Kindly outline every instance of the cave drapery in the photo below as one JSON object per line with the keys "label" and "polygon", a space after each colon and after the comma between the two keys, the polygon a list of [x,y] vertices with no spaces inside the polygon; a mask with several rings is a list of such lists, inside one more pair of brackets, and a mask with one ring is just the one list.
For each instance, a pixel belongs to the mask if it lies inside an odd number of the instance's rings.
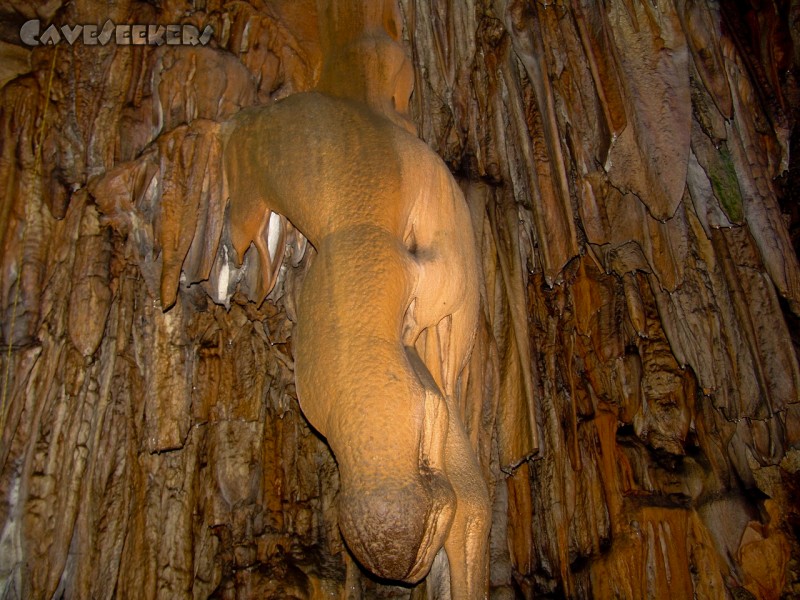
{"label": "cave drapery", "polygon": [[[493,597],[789,597],[800,593],[800,475],[800,299],[797,120],[800,103],[800,4],[790,0],[641,1],[399,0],[403,43],[415,70],[409,110],[420,136],[446,161],[468,200],[482,263],[482,314],[462,414],[492,487],[491,588]],[[247,300],[262,282],[254,251],[239,270],[214,258],[225,215],[216,128],[243,107],[272,103],[317,85],[323,55],[314,0],[51,2],[1,1],[0,142],[0,324],[3,344],[0,467],[0,589],[5,598],[254,598],[425,598],[427,582],[413,589],[375,580],[354,563],[341,542],[336,511],[337,468],[328,448],[303,420],[294,391],[292,337],[297,298],[308,259],[300,237],[291,232],[276,287],[261,306]],[[37,17],[44,27],[102,22],[212,25],[215,34],[208,46],[68,44],[25,46],[18,37],[21,24]],[[178,289],[174,306],[162,311],[164,281]],[[219,280],[223,269],[234,296],[220,305]]]}

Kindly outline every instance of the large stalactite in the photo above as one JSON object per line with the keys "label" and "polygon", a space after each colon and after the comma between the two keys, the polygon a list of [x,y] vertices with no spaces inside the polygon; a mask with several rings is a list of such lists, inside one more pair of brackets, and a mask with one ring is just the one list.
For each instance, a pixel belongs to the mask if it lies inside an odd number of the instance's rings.
{"label": "large stalactite", "polygon": [[[489,553],[492,597],[665,598],[775,598],[800,596],[800,337],[799,198],[800,4],[791,0],[641,1],[399,0],[400,38],[414,67],[414,91],[408,109],[420,136],[449,166],[468,202],[482,264],[480,317],[461,414],[492,490],[493,516]],[[311,253],[292,229],[274,289],[262,305],[252,302],[268,277],[254,248],[240,267],[224,252],[226,215],[218,126],[247,106],[268,105],[317,85],[328,46],[320,38],[315,0],[24,3],[0,1],[0,247],[1,408],[0,417],[0,595],[5,598],[424,598],[438,586],[431,580],[411,589],[375,579],[353,561],[340,537],[336,504],[339,482],[336,460],[299,411],[294,384],[294,331],[298,297]],[[18,38],[21,25],[31,19],[59,26],[106,22],[211,25],[215,33],[207,46],[58,44],[28,47]]]}

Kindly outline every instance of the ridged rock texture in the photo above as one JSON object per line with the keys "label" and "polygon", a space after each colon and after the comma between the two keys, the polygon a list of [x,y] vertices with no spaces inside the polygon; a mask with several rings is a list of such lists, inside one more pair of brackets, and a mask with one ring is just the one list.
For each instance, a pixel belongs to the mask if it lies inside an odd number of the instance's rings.
{"label": "ridged rock texture", "polygon": [[[447,163],[467,198],[482,264],[482,312],[462,412],[491,490],[490,588],[492,598],[790,598],[800,596],[800,272],[797,255],[800,244],[800,4],[795,0],[539,0],[398,0],[404,47],[415,68],[409,112],[420,135]],[[340,538],[336,506],[339,473],[329,448],[302,418],[294,387],[293,338],[297,298],[311,251],[285,222],[283,266],[265,265],[252,248],[239,268],[227,253],[218,125],[244,107],[270,104],[317,85],[324,53],[314,0],[50,2],[0,1],[0,325],[2,336],[0,438],[0,598],[437,598],[438,582],[424,581],[413,589],[376,580],[354,562]],[[215,33],[207,46],[58,44],[30,48],[19,40],[19,26],[36,17],[42,27],[112,22],[212,26]],[[278,281],[264,303],[253,302],[267,277]]]}

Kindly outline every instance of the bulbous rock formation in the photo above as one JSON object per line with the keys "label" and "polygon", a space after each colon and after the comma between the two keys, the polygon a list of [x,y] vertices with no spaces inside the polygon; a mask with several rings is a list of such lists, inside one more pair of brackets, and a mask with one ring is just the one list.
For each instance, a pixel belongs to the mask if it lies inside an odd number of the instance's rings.
{"label": "bulbous rock formation", "polygon": [[[488,494],[453,401],[449,403],[412,347],[422,331],[448,320],[448,339],[443,342],[445,371],[450,391],[469,356],[475,334],[478,304],[477,269],[471,225],[462,194],[438,157],[408,133],[363,105],[317,93],[297,94],[266,109],[257,109],[235,117],[224,154],[230,201],[231,241],[240,257],[258,236],[271,209],[283,215],[308,238],[318,253],[306,275],[298,301],[295,364],[298,397],[306,418],[329,441],[341,471],[340,507],[342,532],[356,556],[384,578],[416,581],[426,573],[449,531],[456,541],[446,544],[453,569],[465,551],[482,562],[489,522]],[[467,572],[483,573],[483,567],[465,564],[458,589],[461,597],[475,597],[477,590],[466,592]]]}
{"label": "bulbous rock formation", "polygon": [[[0,196],[0,595],[21,598],[447,598],[450,567],[457,586],[482,559],[448,549],[458,531],[458,474],[478,470],[491,506],[486,578],[492,598],[779,598],[800,595],[797,492],[800,488],[800,307],[798,175],[800,37],[797,2],[426,0],[344,2],[305,0],[26,3],[0,0],[0,180],[5,193]],[[368,184],[403,215],[372,209],[383,230],[359,222],[357,236],[314,231],[314,222],[355,218],[336,211],[286,219],[295,203],[225,205],[230,191],[223,160],[255,140],[230,144],[237,122],[295,111],[314,101],[416,151],[413,158],[376,141],[355,161],[305,152],[287,168],[315,172],[317,161],[355,174],[358,162],[380,164],[382,181]],[[89,45],[25,46],[18,30],[30,18],[59,27],[103,22],[210,25],[215,32],[207,46]],[[352,385],[359,395],[343,401],[371,408],[358,448],[346,446],[344,412],[327,411],[323,395]],[[344,121],[281,119],[272,124],[322,139],[327,131],[363,147]],[[377,463],[402,461],[383,487],[364,447],[401,421],[396,454],[388,457],[389,435],[376,439]],[[312,326],[337,342],[310,363]],[[469,305],[475,310],[467,327],[435,319]],[[441,268],[434,247],[478,269]],[[380,380],[407,417],[386,414]],[[397,379],[361,376],[378,364],[392,364]],[[394,195],[401,186],[442,193],[428,199]],[[356,371],[339,362],[341,347],[364,359]],[[447,467],[458,449],[469,450],[467,470]],[[324,297],[336,298],[348,320],[335,321]],[[472,300],[453,294],[472,271]],[[417,581],[403,586],[374,576],[370,571]],[[347,240],[371,237],[379,255]],[[370,314],[366,292],[388,310]],[[309,428],[300,404],[331,443]],[[471,236],[475,257],[461,255]]]}
{"label": "bulbous rock formation", "polygon": [[[229,194],[231,242],[240,259],[253,241],[261,240],[272,210],[286,217],[310,241],[318,253],[306,275],[298,301],[295,373],[299,403],[310,423],[328,440],[339,465],[341,484],[339,500],[340,526],[348,546],[361,562],[383,578],[415,582],[427,574],[439,549],[447,548],[451,592],[456,598],[483,598],[487,584],[486,551],[490,521],[489,493],[457,411],[456,380],[467,363],[475,337],[478,309],[478,267],[470,218],[462,193],[439,157],[398,124],[407,124],[395,98],[409,92],[401,48],[379,29],[369,30],[325,62],[320,92],[295,95],[270,107],[243,112],[226,125],[224,159]],[[413,348],[423,329],[446,327],[441,343],[444,380],[438,384]],[[364,90],[346,88],[340,80],[330,86],[331,72],[356,72]]]}

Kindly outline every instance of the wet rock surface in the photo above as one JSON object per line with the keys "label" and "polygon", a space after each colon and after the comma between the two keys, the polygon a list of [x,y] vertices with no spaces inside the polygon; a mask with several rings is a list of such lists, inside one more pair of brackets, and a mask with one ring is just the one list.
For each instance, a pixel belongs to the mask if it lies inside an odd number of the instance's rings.
{"label": "wet rock surface", "polygon": [[[800,45],[796,2],[557,2],[400,0],[405,48],[414,65],[415,89],[409,109],[420,135],[450,166],[468,201],[482,262],[482,317],[462,397],[464,419],[492,490],[491,585],[495,597],[790,597],[800,593],[800,474],[800,270],[798,266],[797,158]],[[266,276],[253,248],[239,269],[226,254],[218,124],[246,106],[268,104],[317,84],[323,51],[313,1],[163,3],[2,3],[6,23],[176,22],[215,27],[209,46],[23,46],[10,25],[1,28],[0,121],[0,313],[2,384],[0,471],[0,585],[7,598],[340,598],[423,598],[430,581],[412,589],[374,580],[351,559],[338,533],[336,462],[299,411],[294,386],[292,337],[297,293],[312,254],[293,236],[274,289],[261,306],[249,301]]]}

